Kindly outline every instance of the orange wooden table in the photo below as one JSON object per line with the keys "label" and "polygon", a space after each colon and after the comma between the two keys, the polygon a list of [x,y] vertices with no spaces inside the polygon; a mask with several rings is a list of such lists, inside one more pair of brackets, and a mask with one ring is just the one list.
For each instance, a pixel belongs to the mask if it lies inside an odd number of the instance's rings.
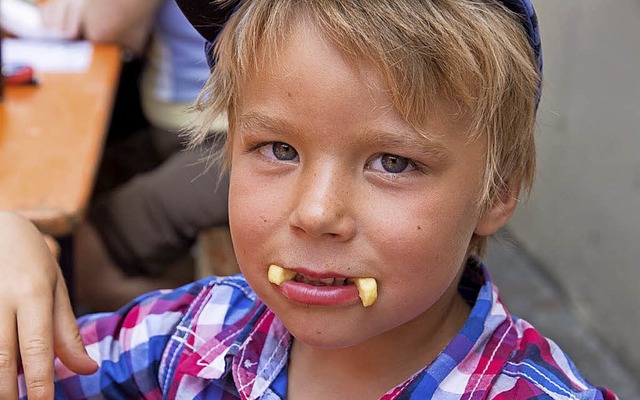
{"label": "orange wooden table", "polygon": [[0,103],[0,209],[14,211],[30,219],[45,233],[55,236],[69,235],[82,217],[92,191],[96,171],[100,160],[111,113],[121,67],[119,47],[111,45],[95,45],[91,65],[87,71],[80,73],[42,73],[39,86],[4,86],[4,98]]}

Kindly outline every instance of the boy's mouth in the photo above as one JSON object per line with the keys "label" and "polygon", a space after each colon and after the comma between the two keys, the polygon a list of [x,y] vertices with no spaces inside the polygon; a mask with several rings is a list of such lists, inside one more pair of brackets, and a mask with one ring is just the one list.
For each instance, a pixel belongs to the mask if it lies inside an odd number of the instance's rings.
{"label": "boy's mouth", "polygon": [[371,305],[377,300],[377,283],[375,278],[350,278],[340,277],[318,278],[311,277],[301,273],[273,264],[269,266],[268,275],[268,281],[279,286],[288,281],[293,281],[314,286],[339,286],[356,285],[360,299],[365,308]]}

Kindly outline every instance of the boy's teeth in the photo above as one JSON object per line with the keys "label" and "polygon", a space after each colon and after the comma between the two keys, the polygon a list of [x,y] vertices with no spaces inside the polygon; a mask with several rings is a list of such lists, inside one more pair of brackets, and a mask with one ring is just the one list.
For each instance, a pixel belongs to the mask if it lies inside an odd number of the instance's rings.
{"label": "boy's teeth", "polygon": [[298,282],[305,283],[310,285],[319,286],[343,286],[347,284],[347,278],[339,278],[335,277],[327,278],[315,278],[307,276],[303,274],[299,274],[294,278]]}
{"label": "boy's teeth", "polygon": [[297,274],[295,271],[289,270],[274,264],[269,266],[268,273],[268,280],[272,283],[279,285],[294,278]]}
{"label": "boy's teeth", "polygon": [[358,290],[361,301],[364,307],[367,307],[371,305],[376,301],[377,297],[377,283],[375,278],[354,278],[353,280]]}

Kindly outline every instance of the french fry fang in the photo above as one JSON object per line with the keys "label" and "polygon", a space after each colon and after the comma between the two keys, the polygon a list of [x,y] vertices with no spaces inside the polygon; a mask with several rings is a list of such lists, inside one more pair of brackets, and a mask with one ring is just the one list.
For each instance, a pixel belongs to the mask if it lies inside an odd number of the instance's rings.
{"label": "french fry fang", "polygon": [[268,280],[272,283],[276,284],[278,286],[287,281],[292,279],[297,274],[295,271],[289,270],[277,265],[273,264],[269,266],[268,273]]}
{"label": "french fry fang", "polygon": [[359,296],[364,307],[369,307],[376,301],[377,297],[377,283],[375,278],[355,278],[354,281],[359,293]]}

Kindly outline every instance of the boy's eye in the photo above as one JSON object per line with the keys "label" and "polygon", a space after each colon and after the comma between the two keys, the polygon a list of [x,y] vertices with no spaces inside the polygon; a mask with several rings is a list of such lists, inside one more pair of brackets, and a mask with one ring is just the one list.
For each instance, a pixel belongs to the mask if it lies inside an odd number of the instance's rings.
{"label": "boy's eye", "polygon": [[384,172],[396,174],[398,173],[407,172],[414,170],[415,166],[411,160],[407,158],[391,154],[385,153],[387,154],[382,154],[373,159],[369,167],[370,169],[379,170],[383,170]]}
{"label": "boy's eye", "polygon": [[298,154],[296,149],[292,146],[286,143],[280,142],[274,142],[263,145],[260,149],[260,152],[264,155],[270,158],[274,158],[281,161],[292,161],[298,158]]}

